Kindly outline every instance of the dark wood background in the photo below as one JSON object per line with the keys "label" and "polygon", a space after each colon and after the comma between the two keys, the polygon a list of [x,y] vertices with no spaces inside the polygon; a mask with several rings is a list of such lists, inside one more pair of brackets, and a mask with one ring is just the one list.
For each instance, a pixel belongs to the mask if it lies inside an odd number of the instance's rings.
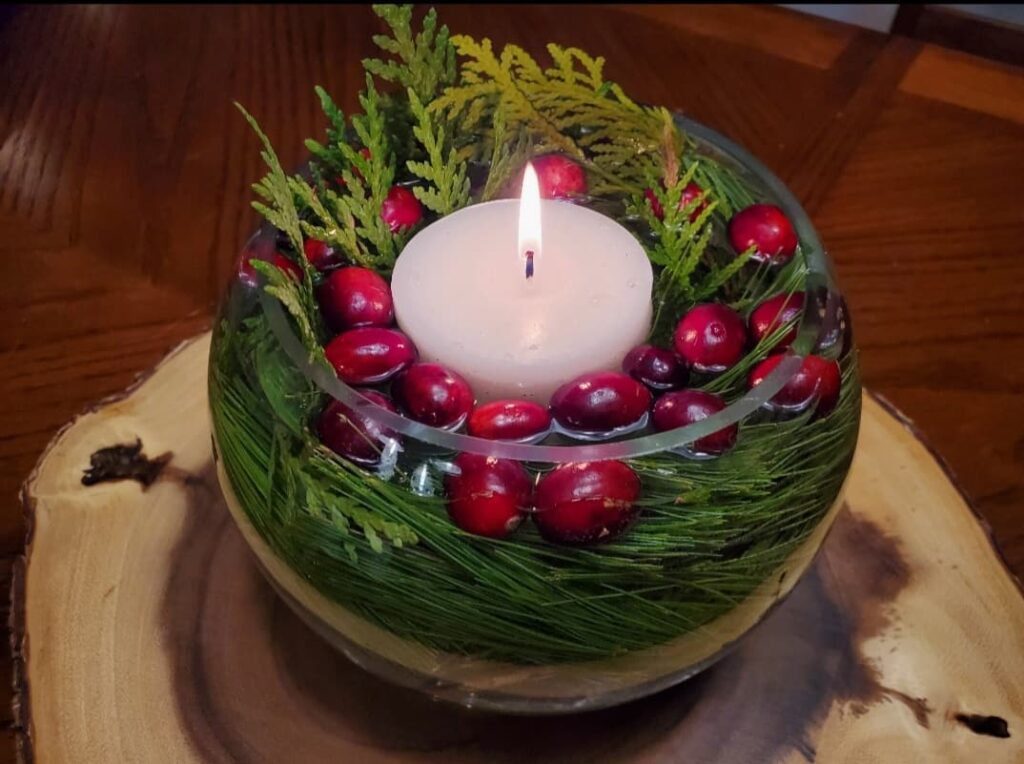
{"label": "dark wood background", "polygon": [[[832,253],[853,313],[865,381],[912,417],[952,466],[990,524],[1016,574],[1024,575],[1024,119],[1024,70],[898,36],[887,36],[770,7],[442,6],[442,19],[457,31],[519,43],[537,55],[553,40],[607,56],[607,73],[638,99],[676,107],[744,143],[788,182],[808,208]],[[0,14],[0,553],[8,560],[22,549],[25,529],[17,496],[19,486],[53,432],[87,404],[124,387],[177,342],[207,327],[237,250],[256,223],[247,187],[260,173],[256,141],[230,103],[237,99],[259,118],[288,165],[303,156],[302,139],[323,129],[312,85],[320,83],[350,108],[361,83],[359,60],[373,52],[370,36],[379,25],[366,7],[77,7],[3,9]],[[0,746],[0,762],[12,756],[10,746]]]}

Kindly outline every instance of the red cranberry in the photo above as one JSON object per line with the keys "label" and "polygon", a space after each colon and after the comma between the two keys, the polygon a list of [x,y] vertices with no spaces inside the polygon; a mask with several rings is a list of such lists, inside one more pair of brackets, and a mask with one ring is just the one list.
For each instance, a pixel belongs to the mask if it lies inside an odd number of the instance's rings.
{"label": "red cranberry", "polygon": [[422,206],[411,189],[396,185],[390,189],[381,209],[380,215],[382,219],[393,233],[411,228],[420,222],[423,216]]}
{"label": "red cranberry", "polygon": [[780,294],[766,300],[760,304],[751,312],[748,323],[751,336],[756,343],[785,325],[794,324],[773,346],[772,350],[779,350],[789,347],[797,336],[797,323],[803,311],[805,296],[803,292],[788,294]]}
{"label": "red cranberry", "polygon": [[340,262],[340,258],[335,250],[324,242],[316,239],[306,239],[304,242],[304,253],[306,258],[310,263],[315,268],[321,272],[327,270]]}
{"label": "red cranberry", "polygon": [[464,531],[485,537],[500,538],[509,534],[519,526],[530,504],[532,484],[528,472],[516,461],[466,453],[462,453],[453,461],[457,472],[446,477],[445,483],[448,500],[447,508],[451,520]]}
{"label": "red cranberry", "polygon": [[[683,209],[694,203],[703,196],[704,192],[700,186],[691,181],[683,189],[678,208]],[[663,219],[665,213],[660,202],[652,189],[649,188],[645,190],[645,195],[652,208],[654,215],[659,219]],[[696,222],[709,203],[705,199],[692,210],[688,217],[691,224]]]}
{"label": "red cranberry", "polygon": [[626,529],[639,512],[635,504],[640,494],[640,480],[634,471],[621,461],[601,461],[563,464],[544,476],[539,483],[536,492],[534,520],[542,536],[550,541],[568,544],[584,544],[611,539]]}
{"label": "red cranberry", "polygon": [[622,369],[633,378],[641,382],[656,391],[673,389],[684,386],[688,379],[688,372],[685,366],[672,351],[645,344],[637,347],[630,351],[623,360]]}
{"label": "red cranberry", "polygon": [[[837,362],[814,355],[810,355],[804,358],[800,368],[770,401],[769,407],[777,410],[796,413],[805,410],[816,401],[814,413],[818,416],[825,416],[833,410],[838,400],[841,382],[840,368]],[[782,355],[773,355],[764,360],[751,371],[748,382],[750,388],[756,387],[771,373],[786,356]]]}
{"label": "red cranberry", "polygon": [[537,174],[540,193],[543,198],[568,198],[573,196],[587,194],[587,181],[583,168],[571,159],[558,154],[550,154],[535,158],[532,163]]}
{"label": "red cranberry", "polygon": [[582,375],[558,388],[551,398],[551,411],[554,418],[562,428],[575,434],[584,435],[606,434],[641,423],[651,403],[651,394],[642,384],[628,375],[616,372],[597,372]]}
{"label": "red cranberry", "polygon": [[677,353],[694,368],[702,372],[720,372],[734,365],[742,356],[746,340],[746,333],[743,321],[735,311],[723,304],[702,304],[691,309],[679,323],[674,335],[674,346]]}
{"label": "red cranberry", "polygon": [[[260,275],[252,265],[251,260],[260,258],[250,251],[245,251],[238,262],[237,269],[238,278],[247,286],[256,287],[259,283]],[[299,265],[286,256],[279,252],[275,252],[269,261],[297,281],[302,281],[304,274]]]}
{"label": "red cranberry", "polygon": [[779,207],[767,204],[754,204],[738,212],[730,221],[728,231],[731,244],[737,252],[744,252],[752,246],[756,248],[752,258],[758,262],[769,261],[779,264],[789,260],[793,255],[798,243],[796,234],[791,224]]}
{"label": "red cranberry", "polygon": [[[653,409],[652,419],[655,429],[659,431],[671,430],[698,422],[726,408],[726,402],[717,395],[699,390],[683,390],[667,393],[658,400]],[[689,448],[696,454],[707,455],[719,455],[729,450],[735,444],[738,428],[735,423],[694,441]]]}
{"label": "red cranberry", "polygon": [[277,268],[284,271],[296,281],[302,281],[304,277],[302,269],[296,262],[280,253],[275,253],[272,262]]}
{"label": "red cranberry", "polygon": [[501,400],[484,404],[474,409],[467,422],[467,431],[471,436],[495,440],[528,440],[547,432],[551,425],[551,417],[547,408],[535,402],[519,400]]}
{"label": "red cranberry", "polygon": [[[332,399],[318,417],[316,427],[320,440],[335,453],[358,464],[372,466],[379,464],[382,450],[388,440],[398,438],[393,431],[383,426],[368,412],[354,410],[336,399]],[[390,411],[395,412],[395,407],[387,397],[377,391],[367,391],[362,394],[374,403]]]}
{"label": "red cranberry", "polygon": [[395,330],[376,327],[362,327],[343,332],[326,345],[325,354],[341,380],[350,384],[372,384],[386,380],[411,364],[416,359],[416,351],[411,341],[403,334]]}
{"label": "red cranberry", "polygon": [[464,423],[474,405],[474,395],[468,383],[458,374],[437,363],[415,363],[396,378],[392,391],[395,399],[406,414],[417,421],[444,429],[456,429]]}
{"label": "red cranberry", "polygon": [[322,314],[330,328],[336,331],[363,326],[386,326],[392,323],[394,316],[392,297],[389,285],[380,275],[370,269],[354,266],[333,270],[318,290],[317,295]]}

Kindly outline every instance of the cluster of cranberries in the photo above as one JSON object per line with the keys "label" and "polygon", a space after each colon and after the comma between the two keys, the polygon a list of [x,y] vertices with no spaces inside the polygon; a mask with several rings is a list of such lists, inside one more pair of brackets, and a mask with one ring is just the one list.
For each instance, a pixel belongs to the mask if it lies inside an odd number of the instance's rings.
{"label": "cluster of cranberries", "polygon": [[[646,345],[635,349],[626,356],[623,367],[626,372],[661,394],[652,409],[652,426],[659,431],[671,430],[703,420],[726,408],[726,401],[714,393],[685,388],[689,372],[712,374],[723,372],[737,363],[751,344],[758,345],[765,337],[775,336],[788,325],[793,325],[773,342],[769,356],[752,369],[747,381],[750,388],[760,384],[783,359],[785,351],[795,339],[795,323],[803,308],[805,297],[803,293],[777,295],[764,301],[753,310],[746,324],[737,312],[722,304],[698,304],[680,320],[674,333],[672,351]],[[767,404],[771,410],[792,413],[805,411],[814,406],[814,416],[826,416],[835,406],[839,396],[840,372],[838,362],[815,355],[805,357],[800,369]],[[737,425],[733,424],[696,440],[688,449],[696,455],[717,456],[731,449],[736,442]]]}
{"label": "cluster of cranberries", "polygon": [[[390,385],[390,396],[374,388],[363,392],[373,403],[427,425],[452,430],[464,427],[470,435],[488,439],[532,442],[544,437],[555,427],[582,437],[599,437],[645,422],[651,398],[646,386],[623,374],[604,372],[581,377],[557,390],[549,407],[525,400],[494,401],[477,406],[470,385],[456,372],[436,363],[419,362],[412,342],[393,326],[394,312],[389,285],[375,272],[355,266],[331,269],[316,293],[323,318],[336,335],[325,347],[325,354],[341,381],[359,387]],[[512,532],[532,509],[536,525],[545,538],[563,543],[587,543],[610,537],[624,529],[635,514],[635,501],[639,494],[639,478],[622,462],[576,463],[561,466],[535,482],[519,462],[464,453],[457,457],[445,483],[450,517],[463,531],[496,538]],[[319,415],[315,427],[322,442],[342,457],[370,468],[380,463],[385,444],[400,437],[369,414],[333,399]],[[306,242],[307,256],[315,263],[329,261],[318,242]]]}
{"label": "cluster of cranberries", "polygon": [[[557,388],[547,406],[524,400],[499,400],[477,406],[471,386],[458,373],[439,364],[419,362],[413,342],[394,327],[394,310],[389,284],[372,270],[354,266],[342,267],[330,246],[309,239],[304,246],[306,259],[325,276],[316,293],[323,318],[335,335],[324,351],[340,380],[357,387],[390,385],[390,397],[375,389],[363,394],[378,406],[431,426],[453,431],[464,427],[472,437],[535,443],[554,430],[578,439],[599,440],[650,425],[662,432],[704,420],[727,407],[720,395],[686,387],[692,374],[719,374],[736,364],[749,346],[795,322],[803,309],[803,293],[774,296],[753,309],[747,321],[723,304],[698,304],[678,322],[671,349],[642,345],[627,353],[620,372],[604,371],[585,374]],[[494,538],[512,533],[529,514],[544,539],[567,544],[585,544],[612,538],[627,528],[638,513],[640,478],[621,461],[566,463],[536,479],[517,461],[463,453],[456,457],[445,482],[450,519],[466,532]],[[383,445],[400,437],[368,415],[332,399],[319,416],[316,427],[322,442],[342,457],[369,468],[380,463]],[[729,238],[736,251],[752,250],[758,261],[780,264],[791,258],[798,243],[794,230],[777,206],[755,204],[737,213],[729,223]],[[768,404],[781,412],[805,411],[812,406],[821,417],[837,404],[840,382],[838,363],[812,355]],[[569,198],[587,193],[586,177],[580,165],[556,154],[534,160],[543,197]],[[423,211],[408,188],[393,187],[380,213],[393,231],[418,224]],[[738,428],[735,423],[696,440],[687,447],[695,456],[719,456],[735,446]],[[793,327],[776,340],[770,356],[753,369],[748,380],[750,388],[761,383],[779,363],[796,334]],[[696,221],[706,205],[702,188],[691,182],[684,191],[679,208],[692,208],[689,219]],[[272,262],[298,280],[303,274],[293,261],[277,253]],[[238,275],[246,281],[256,280],[250,264],[243,261]],[[663,214],[655,194],[647,193],[655,215]]]}
{"label": "cluster of cranberries", "polygon": [[[325,355],[341,380],[356,387],[390,387],[390,397],[376,388],[363,392],[373,403],[428,425],[453,430],[464,427],[470,435],[488,439],[532,442],[544,437],[555,427],[581,437],[599,437],[645,422],[651,398],[646,386],[623,374],[605,372],[582,376],[556,391],[550,407],[526,400],[494,401],[477,406],[470,385],[456,372],[436,363],[419,362],[412,342],[394,327],[394,310],[389,285],[374,271],[354,266],[330,269],[317,291],[322,316],[335,335],[325,348]],[[635,514],[635,501],[639,494],[639,478],[622,462],[564,464],[536,482],[519,462],[464,453],[457,457],[445,483],[450,519],[467,532],[497,538],[512,532],[529,513],[545,538],[563,543],[587,543],[610,537],[624,529]],[[355,464],[371,467],[379,465],[385,444],[400,437],[369,414],[333,399],[320,414],[315,426],[322,443]],[[315,266],[332,262],[330,252],[319,242],[307,241],[306,255]]]}

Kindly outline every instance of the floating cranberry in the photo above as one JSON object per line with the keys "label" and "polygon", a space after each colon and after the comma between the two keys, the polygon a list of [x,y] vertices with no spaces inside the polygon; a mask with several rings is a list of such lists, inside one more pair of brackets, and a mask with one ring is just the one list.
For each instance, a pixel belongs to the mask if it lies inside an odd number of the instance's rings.
{"label": "floating cranberry", "polygon": [[[698,422],[726,408],[726,402],[717,395],[699,390],[683,390],[667,393],[658,400],[652,412],[652,421],[656,430],[661,431],[671,430]],[[694,441],[689,447],[692,452],[701,455],[719,455],[729,450],[735,444],[738,428],[737,424],[732,424]]]}
{"label": "floating cranberry", "polygon": [[[805,410],[816,400],[815,411],[816,416],[825,416],[833,410],[838,400],[841,382],[840,368],[837,362],[814,355],[809,355],[804,358],[800,367],[776,395],[772,397],[769,403],[770,408],[786,412],[797,413]],[[764,380],[786,356],[782,355],[773,355],[764,360],[751,371],[748,380],[749,387],[754,388]]]}
{"label": "floating cranberry", "polygon": [[514,441],[529,440],[548,432],[551,425],[551,417],[547,408],[535,402],[520,400],[500,400],[478,406],[469,417],[467,424],[467,431],[471,436],[495,440],[509,440]]}
{"label": "floating cranberry", "polygon": [[702,304],[691,309],[679,323],[674,335],[674,346],[677,353],[694,368],[702,372],[720,372],[734,365],[742,356],[746,340],[746,333],[743,321],[735,311],[723,304]]}
{"label": "floating cranberry", "polygon": [[793,324],[792,328],[787,332],[772,346],[772,350],[780,350],[789,347],[796,338],[797,330],[796,324],[803,310],[805,299],[804,292],[797,292],[788,295],[780,294],[766,300],[758,305],[751,313],[749,320],[749,327],[750,333],[755,343],[759,342],[765,337],[775,332],[784,325]]}
{"label": "floating cranberry", "polygon": [[420,222],[423,216],[422,206],[411,189],[396,185],[390,189],[386,198],[382,205],[380,215],[382,219],[393,233],[411,228]]}
{"label": "floating cranberry", "polygon": [[[380,463],[381,453],[388,441],[399,437],[391,430],[383,426],[368,412],[355,410],[333,398],[318,417],[316,427],[320,440],[330,449],[341,456],[355,463],[367,466],[374,466]],[[368,391],[361,393],[374,403],[392,412],[397,411],[389,398],[376,391]]]}
{"label": "floating cranberry", "polygon": [[[703,196],[704,192],[699,185],[691,181],[683,189],[678,208],[681,210],[694,203]],[[644,192],[655,216],[659,219],[663,219],[664,211],[660,202],[652,189],[648,188]],[[688,217],[691,224],[696,222],[708,205],[706,198],[692,210]]]}
{"label": "floating cranberry", "polygon": [[672,351],[645,344],[636,347],[625,356],[622,365],[623,371],[653,390],[659,391],[683,387],[688,381],[688,372],[686,367]]}
{"label": "floating cranberry", "polygon": [[730,221],[728,231],[731,244],[737,252],[744,252],[752,246],[756,248],[751,258],[760,262],[769,261],[776,264],[784,263],[792,257],[798,244],[797,236],[791,224],[779,207],[767,204],[754,204],[738,212]]}
{"label": "floating cranberry", "polygon": [[543,198],[568,198],[573,196],[586,194],[588,186],[583,168],[571,159],[558,154],[550,154],[535,158],[532,163],[537,174],[540,193]]}
{"label": "floating cranberry", "polygon": [[504,537],[517,528],[522,521],[530,504],[532,486],[529,474],[521,464],[516,461],[466,453],[462,453],[454,459],[455,472],[446,476],[445,483],[448,500],[447,507],[450,519],[460,528],[469,533],[494,538]]}
{"label": "floating cranberry", "polygon": [[558,388],[551,398],[551,411],[555,421],[564,429],[579,436],[608,434],[622,429],[640,424],[646,415],[651,402],[651,393],[639,382],[628,375],[616,372],[596,372],[582,375]]}
{"label": "floating cranberry", "polygon": [[394,318],[393,302],[390,287],[382,277],[370,269],[354,266],[333,270],[318,290],[317,295],[321,311],[328,325],[335,331],[364,326],[389,326]]}
{"label": "floating cranberry", "polygon": [[396,378],[392,390],[395,400],[406,414],[417,421],[444,429],[456,429],[465,422],[474,404],[474,395],[468,383],[458,374],[437,363],[415,363]]}
{"label": "floating cranberry", "polygon": [[[250,251],[245,251],[237,263],[237,276],[246,286],[253,287],[259,285],[260,275],[252,265],[251,261],[259,258]],[[279,252],[275,252],[269,262],[292,277],[295,281],[303,281],[303,270],[292,260]]]}
{"label": "floating cranberry", "polygon": [[624,531],[640,511],[634,504],[640,495],[640,480],[634,471],[620,460],[562,464],[542,478],[536,491],[534,520],[542,536],[550,541],[568,544],[584,544],[609,540]]}
{"label": "floating cranberry", "polygon": [[326,345],[325,354],[340,379],[346,383],[359,385],[376,383],[386,380],[411,364],[416,359],[416,351],[411,341],[403,334],[395,330],[376,327],[362,327],[343,332]]}
{"label": "floating cranberry", "polygon": [[336,265],[341,261],[336,250],[324,242],[316,239],[305,239],[303,248],[305,256],[312,266],[322,272]]}

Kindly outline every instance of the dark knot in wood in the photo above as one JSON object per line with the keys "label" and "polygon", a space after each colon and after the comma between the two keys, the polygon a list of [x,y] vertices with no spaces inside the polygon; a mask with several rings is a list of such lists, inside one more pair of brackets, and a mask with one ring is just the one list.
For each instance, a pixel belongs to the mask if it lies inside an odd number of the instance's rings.
{"label": "dark knot in wood", "polygon": [[956,721],[967,727],[976,734],[1000,738],[1010,738],[1007,721],[1001,717],[959,713],[955,717]]}
{"label": "dark knot in wood", "polygon": [[123,480],[135,480],[144,487],[148,487],[157,479],[164,468],[171,460],[172,454],[168,452],[151,459],[145,456],[141,439],[137,438],[134,444],[120,444],[99,449],[90,456],[90,466],[83,472],[82,485],[90,486],[104,482]]}

